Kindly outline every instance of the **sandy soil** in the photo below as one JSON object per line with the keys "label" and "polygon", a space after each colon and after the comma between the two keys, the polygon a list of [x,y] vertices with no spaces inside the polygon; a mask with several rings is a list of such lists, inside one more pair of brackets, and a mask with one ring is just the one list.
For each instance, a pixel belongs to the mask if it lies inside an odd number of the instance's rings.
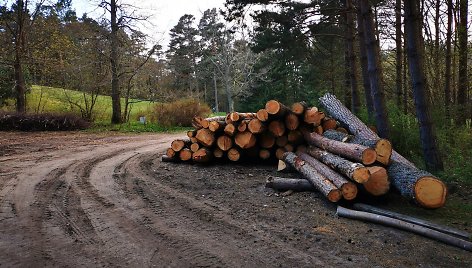
{"label": "sandy soil", "polygon": [[[241,164],[201,166],[160,162],[160,157],[171,141],[182,134],[107,135],[69,132],[65,133],[18,133],[0,132],[0,266],[40,267],[44,266],[129,267],[192,267],[199,266],[222,267],[317,267],[325,266],[380,267],[472,267],[472,254],[419,236],[385,227],[341,218],[335,216],[335,206],[316,193],[300,193],[284,196],[263,187],[267,176],[276,174],[274,167],[265,165]],[[464,231],[471,227],[460,225]]]}

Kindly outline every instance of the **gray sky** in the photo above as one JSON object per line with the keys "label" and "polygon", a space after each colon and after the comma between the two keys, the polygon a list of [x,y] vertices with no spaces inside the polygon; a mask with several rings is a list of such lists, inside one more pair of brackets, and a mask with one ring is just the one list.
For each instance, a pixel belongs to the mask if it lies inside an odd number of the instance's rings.
{"label": "gray sky", "polygon": [[[153,25],[145,25],[139,26],[141,31],[149,35],[154,40],[150,42],[155,42],[157,41],[165,47],[166,47],[169,40],[169,32],[172,27],[176,25],[180,17],[185,14],[191,14],[195,16],[197,24],[205,10],[214,7],[223,9],[225,0],[142,0],[122,0],[121,2],[139,7],[141,12],[147,15],[151,15],[150,21]],[[88,13],[90,17],[96,18],[104,12],[97,6],[98,1],[74,0],[72,1],[73,7],[76,11],[78,16],[81,17],[83,13]]]}

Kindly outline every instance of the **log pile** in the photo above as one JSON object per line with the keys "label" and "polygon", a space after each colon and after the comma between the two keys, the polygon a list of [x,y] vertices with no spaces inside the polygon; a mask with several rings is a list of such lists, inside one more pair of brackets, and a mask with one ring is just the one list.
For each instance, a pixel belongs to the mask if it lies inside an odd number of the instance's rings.
{"label": "log pile", "polygon": [[323,194],[330,202],[337,202],[342,199],[347,200],[354,200],[359,193],[366,193],[373,196],[385,195],[393,186],[404,196],[427,208],[438,208],[445,204],[446,189],[445,184],[429,173],[418,169],[410,162],[392,149],[392,145],[387,139],[381,139],[346,108],[333,95],[327,94],[319,99],[325,113],[316,107],[310,107],[304,102],[298,102],[289,107],[276,100],[269,100],[264,107],[255,113],[232,112],[227,115],[207,118],[193,117],[193,130],[187,132],[187,139],[173,140],[162,161],[205,163],[216,161],[252,161],[279,162],[278,171],[290,169],[299,172],[302,179],[270,178],[265,186],[280,190],[316,190]]}

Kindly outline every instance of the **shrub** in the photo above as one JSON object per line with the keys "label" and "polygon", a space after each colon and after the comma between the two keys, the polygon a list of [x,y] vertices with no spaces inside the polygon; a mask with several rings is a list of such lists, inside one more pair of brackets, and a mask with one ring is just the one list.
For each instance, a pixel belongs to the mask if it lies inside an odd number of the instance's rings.
{"label": "shrub", "polygon": [[91,124],[75,114],[28,114],[14,113],[0,112],[0,130],[40,131],[59,131],[87,129]]}
{"label": "shrub", "polygon": [[208,105],[200,102],[194,99],[185,99],[167,103],[161,103],[155,104],[153,112],[152,120],[161,126],[177,126],[190,127],[194,116],[198,116],[205,117],[209,115],[211,111]]}

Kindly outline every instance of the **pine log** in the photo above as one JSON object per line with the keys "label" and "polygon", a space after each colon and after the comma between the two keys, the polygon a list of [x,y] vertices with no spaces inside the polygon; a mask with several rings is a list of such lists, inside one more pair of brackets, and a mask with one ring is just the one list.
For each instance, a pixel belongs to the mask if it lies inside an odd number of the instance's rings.
{"label": "pine log", "polygon": [[232,122],[236,122],[244,120],[249,120],[255,118],[256,118],[256,113],[248,113],[232,112],[229,117]]}
{"label": "pine log", "polygon": [[345,134],[349,134],[347,130],[345,128],[341,127],[337,127],[336,130],[337,131]]}
{"label": "pine log", "polygon": [[250,120],[248,125],[247,127],[250,132],[254,134],[258,134],[263,132],[265,129],[265,125],[259,119],[255,118]]}
{"label": "pine log", "polygon": [[232,149],[233,142],[232,138],[228,136],[224,135],[218,137],[216,143],[217,143],[217,147],[223,151],[228,151],[231,147]]}
{"label": "pine log", "polygon": [[237,129],[239,132],[243,132],[247,130],[247,126],[248,122],[244,120],[244,121],[239,122],[238,127],[237,125]]}
{"label": "pine log", "polygon": [[285,127],[283,122],[277,120],[273,120],[275,121],[270,122],[268,128],[271,133],[276,137],[279,137],[285,134]]}
{"label": "pine log", "polygon": [[190,144],[190,140],[187,140],[177,139],[173,141],[172,140],[171,147],[175,152],[179,152],[180,151],[186,147],[188,147]]}
{"label": "pine log", "polygon": [[211,121],[209,124],[209,125],[208,129],[213,132],[217,132],[224,129],[226,125],[226,122],[224,121]]}
{"label": "pine log", "polygon": [[278,149],[277,147],[275,154],[276,158],[280,160],[283,159],[283,155],[287,152],[285,148],[283,147],[279,147]]}
{"label": "pine log", "polygon": [[380,196],[385,194],[389,191],[390,187],[390,181],[388,177],[386,169],[382,167],[377,166],[374,166],[370,167],[366,167],[368,168],[371,175],[368,181],[362,184],[365,190],[369,193],[374,196]]}
{"label": "pine log", "polygon": [[288,113],[285,117],[285,125],[288,130],[294,130],[298,128],[300,123],[297,115],[293,113]]}
{"label": "pine log", "polygon": [[236,145],[243,149],[247,149],[252,147],[255,146],[257,140],[255,135],[252,133],[248,131],[243,131],[245,132],[240,132],[236,134],[234,141]]}
{"label": "pine log", "polygon": [[283,117],[289,110],[286,106],[279,102],[275,100],[269,100],[266,104],[265,109],[268,113],[268,114],[273,116],[276,117]]}
{"label": "pine log", "polygon": [[315,127],[313,132],[318,133],[316,134],[322,135],[324,131],[323,127],[320,125],[321,126],[317,126]]}
{"label": "pine log", "polygon": [[214,143],[215,141],[215,137],[213,132],[208,129],[204,128],[197,130],[196,138],[201,144],[207,147],[211,147]]}
{"label": "pine log", "polygon": [[286,191],[291,190],[299,192],[310,191],[315,191],[316,189],[307,179],[299,178],[284,178],[280,177],[270,176],[266,181],[265,187],[272,188],[272,189],[280,191]]}
{"label": "pine log", "polygon": [[[356,137],[368,140],[377,140],[381,138],[358,118],[348,109],[333,95],[327,92],[323,97],[319,98],[320,103],[329,115],[340,122],[342,126],[349,130],[350,133]],[[414,164],[399,154],[395,151],[392,151],[392,160],[399,162],[412,167],[416,168]]]}
{"label": "pine log", "polygon": [[260,151],[259,149],[259,158],[265,160],[269,159],[271,156],[271,152],[269,150],[265,149],[261,149]]}
{"label": "pine log", "polygon": [[283,160],[289,164],[293,167],[299,172],[319,191],[325,196],[326,196],[328,200],[332,202],[338,202],[341,198],[341,193],[331,181],[321,174],[315,169],[304,161],[298,157],[294,153],[288,152],[283,154]]}
{"label": "pine log", "polygon": [[322,175],[331,181],[341,192],[344,199],[349,200],[353,200],[357,195],[358,191],[357,187],[354,183],[349,181],[328,166],[324,164],[316,159],[305,153],[296,153],[302,160],[306,162],[318,171]]}
{"label": "pine log", "polygon": [[213,155],[211,151],[207,148],[202,148],[197,151],[198,152],[193,153],[193,154],[192,158],[194,162],[199,163],[208,163],[212,159]]}
{"label": "pine log", "polygon": [[191,131],[187,131],[187,137],[190,138],[195,137],[197,130],[189,130]]}
{"label": "pine log", "polygon": [[232,148],[227,152],[227,156],[230,161],[235,161],[233,162],[239,161],[239,160],[241,156],[241,155],[240,151],[236,148],[232,147],[234,148]]}
{"label": "pine log", "polygon": [[301,131],[297,130],[292,130],[288,132],[287,138],[289,143],[297,145],[303,143],[304,141],[303,135]]}
{"label": "pine log", "polygon": [[224,129],[225,134],[232,137],[232,135],[233,137],[236,131],[236,128],[234,124],[233,123],[230,123],[226,124],[226,125]]}
{"label": "pine log", "polygon": [[258,143],[262,148],[269,149],[273,147],[275,143],[276,139],[275,138],[271,133],[267,132],[263,132],[259,137],[258,139]]}
{"label": "pine log", "polygon": [[377,214],[396,219],[405,221],[410,223],[417,224],[429,228],[433,229],[437,231],[458,237],[462,238],[460,239],[470,240],[472,236],[470,233],[450,227],[438,224],[417,218],[402,214],[391,211],[386,210],[365,204],[360,203],[356,203],[352,206],[357,210],[360,210],[366,212]]}
{"label": "pine log", "polygon": [[388,140],[384,139],[370,140],[372,139],[365,139],[346,134],[338,131],[328,130],[323,133],[323,136],[333,140],[358,144],[366,146],[375,150],[377,154],[377,161],[385,165],[389,164],[392,152],[392,145]]}
{"label": "pine log", "polygon": [[170,158],[176,158],[176,154],[177,155],[175,151],[171,148],[168,148],[166,151],[166,156]]}
{"label": "pine log", "polygon": [[376,223],[415,233],[447,244],[461,248],[468,251],[472,251],[472,242],[461,239],[454,236],[437,231],[417,224],[409,223],[409,222],[367,212],[352,210],[348,209],[338,206],[337,211],[337,216],[343,217]]}
{"label": "pine log", "polygon": [[325,116],[325,114],[324,113],[319,111],[317,107],[313,107],[308,109],[307,109],[304,114],[304,122],[308,123],[309,124],[320,125],[322,120]]}
{"label": "pine log", "polygon": [[288,165],[282,160],[278,160],[278,162],[277,171],[280,172],[291,171],[291,169],[290,165]]}
{"label": "pine log", "polygon": [[205,120],[201,117],[199,116],[194,116],[192,119],[192,125],[195,129],[199,129],[203,128],[202,122]]}
{"label": "pine log", "polygon": [[288,143],[283,147],[287,152],[294,152],[295,150],[295,148],[292,144]]}
{"label": "pine log", "polygon": [[322,126],[324,131],[331,130],[332,130],[336,129],[338,125],[337,121],[334,119],[325,117],[322,121]]}
{"label": "pine log", "polygon": [[218,148],[215,148],[213,151],[213,156],[218,159],[219,159],[223,158],[224,154],[224,151]]}
{"label": "pine log", "polygon": [[223,121],[225,120],[225,116],[218,116],[207,118],[202,118],[198,116],[194,116],[192,120],[192,125],[197,129],[203,128],[207,128],[209,127],[209,123],[213,121]]}
{"label": "pine log", "polygon": [[216,116],[212,117],[206,118],[204,120],[205,122],[203,123],[204,127],[204,128],[208,128],[209,127],[209,123],[215,121],[225,121],[226,117],[227,116]]}
{"label": "pine log", "polygon": [[355,144],[351,143],[345,143],[329,139],[322,136],[314,132],[310,133],[305,132],[304,135],[305,139],[308,143],[316,146],[330,152],[364,164],[369,165],[375,162],[377,156],[375,150],[362,145]]}
{"label": "pine log", "polygon": [[268,110],[263,109],[261,109],[257,111],[256,115],[257,119],[258,119],[262,122],[264,122],[268,121],[269,117],[269,115],[267,111]]}
{"label": "pine log", "polygon": [[195,137],[191,137],[190,140],[191,143],[198,143],[198,139]]}
{"label": "pine log", "polygon": [[277,137],[275,141],[275,144],[280,147],[284,147],[288,142],[288,136],[282,135],[284,136]]}
{"label": "pine log", "polygon": [[198,143],[192,143],[190,146],[190,150],[193,152],[195,152],[199,150],[200,148],[200,144]]}
{"label": "pine log", "polygon": [[304,144],[300,144],[302,145],[298,145],[295,151],[297,152],[301,152],[306,153],[307,151],[307,146]]}
{"label": "pine log", "polygon": [[341,157],[320,149],[312,146],[307,148],[307,153],[332,168],[351,179],[352,180],[362,184],[368,181],[371,175],[369,170],[360,163],[355,163]]}
{"label": "pine log", "polygon": [[305,102],[301,101],[303,102],[297,102],[292,104],[291,109],[292,112],[297,115],[303,115],[305,111],[308,107],[308,106]]}
{"label": "pine log", "polygon": [[183,149],[179,151],[179,156],[180,160],[185,161],[190,161],[192,158],[192,154],[193,154],[191,150],[187,148],[183,148]]}

